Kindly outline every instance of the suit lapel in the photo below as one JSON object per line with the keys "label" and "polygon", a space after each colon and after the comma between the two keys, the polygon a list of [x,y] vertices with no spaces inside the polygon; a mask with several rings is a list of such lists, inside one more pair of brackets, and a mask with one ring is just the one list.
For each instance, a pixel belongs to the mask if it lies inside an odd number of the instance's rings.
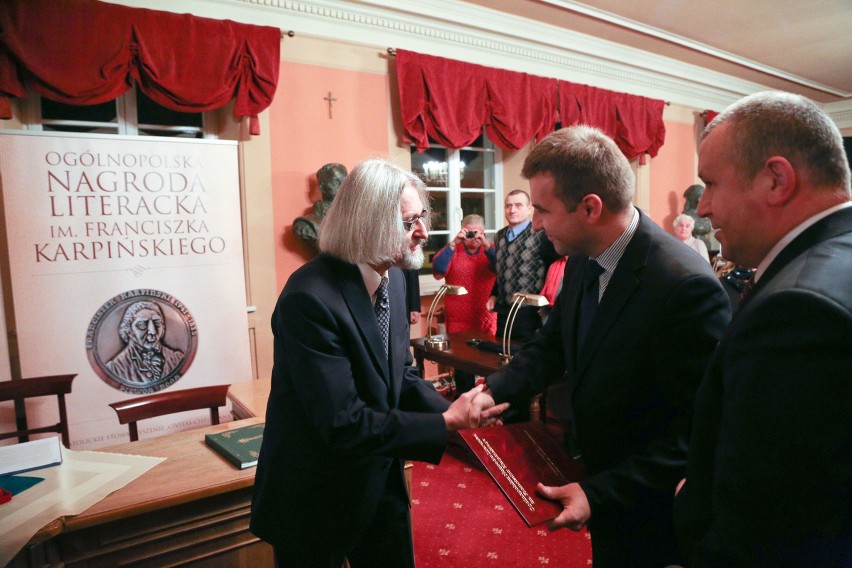
{"label": "suit lapel", "polygon": [[780,252],[757,282],[749,294],[749,300],[753,299],[761,289],[790,262],[810,248],[823,241],[852,231],[852,207],[847,207],[828,216],[809,227],[797,237]]}
{"label": "suit lapel", "polygon": [[[356,265],[339,262],[340,270],[341,293],[357,326],[367,348],[380,375],[386,383],[390,384],[388,365],[373,305],[368,294],[360,271]],[[393,305],[391,309],[393,314]]]}

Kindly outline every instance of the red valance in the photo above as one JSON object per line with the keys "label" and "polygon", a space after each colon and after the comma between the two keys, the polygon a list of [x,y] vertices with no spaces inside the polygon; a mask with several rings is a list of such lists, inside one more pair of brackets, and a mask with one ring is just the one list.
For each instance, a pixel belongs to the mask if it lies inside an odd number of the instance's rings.
{"label": "red valance", "polygon": [[252,131],[257,134],[257,115],[271,103],[278,82],[280,29],[139,8],[134,8],[90,0],[3,0],[0,4],[0,97],[0,118],[12,118],[8,97],[24,97],[27,86],[43,97],[67,104],[90,105],[112,100],[127,91],[135,80],[143,93],[162,106],[182,112],[202,112],[222,107],[235,98],[234,116],[253,118]]}
{"label": "red valance", "polygon": [[665,138],[665,128],[662,117],[665,101],[615,92],[584,85],[486,67],[438,57],[419,54],[397,49],[397,70],[402,118],[406,141],[414,144],[420,152],[429,147],[429,138],[448,148],[460,148],[468,145],[480,135],[483,125],[489,138],[502,149],[517,150],[533,139],[539,139],[553,130],[560,116],[563,126],[586,124],[599,128],[613,139],[629,159],[650,155],[655,157]]}
{"label": "red valance", "polygon": [[652,157],[656,156],[665,139],[665,126],[663,120],[665,101],[610,91],[589,86],[560,81],[559,90],[562,126],[586,124],[600,129],[613,139],[628,159],[642,158],[647,153]]}
{"label": "red valance", "polygon": [[396,58],[401,110],[406,142],[413,143],[421,152],[429,147],[429,137],[446,147],[455,149],[468,146],[479,137],[484,125],[488,137],[498,146],[507,150],[518,150],[534,138],[541,138],[552,130],[557,118],[556,111],[557,88],[555,80],[515,72],[505,71],[438,57],[424,55],[398,49]]}

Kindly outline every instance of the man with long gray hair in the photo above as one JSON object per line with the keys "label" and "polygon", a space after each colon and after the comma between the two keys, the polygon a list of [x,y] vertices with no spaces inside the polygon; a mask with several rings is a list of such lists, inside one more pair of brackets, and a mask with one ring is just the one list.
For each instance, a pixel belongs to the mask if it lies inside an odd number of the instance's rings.
{"label": "man with long gray hair", "polygon": [[[274,334],[274,366],[263,441],[256,477],[250,530],[273,545],[278,566],[339,568],[346,557],[353,568],[375,566],[413,567],[414,563],[407,493],[403,472],[403,459],[439,462],[450,432],[468,426],[468,407],[479,388],[449,404],[412,366],[403,276],[398,268],[419,269],[423,262],[422,244],[428,236],[429,211],[425,185],[414,175],[384,160],[370,160],[357,165],[344,180],[322,224],[319,241],[320,255],[293,273],[280,296],[271,320]],[[487,416],[486,423],[496,423],[503,406]]]}

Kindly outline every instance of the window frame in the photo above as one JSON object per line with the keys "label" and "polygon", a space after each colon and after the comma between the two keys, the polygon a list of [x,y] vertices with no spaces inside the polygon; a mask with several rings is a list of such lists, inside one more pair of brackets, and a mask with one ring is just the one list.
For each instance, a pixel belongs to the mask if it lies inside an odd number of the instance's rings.
{"label": "window frame", "polygon": [[[79,120],[57,119],[42,119],[41,96],[31,91],[26,98],[22,99],[20,106],[22,127],[26,130],[41,132],[47,132],[45,125],[58,127],[57,131],[63,131],[61,127],[75,127],[96,128],[103,131],[90,133],[94,134],[157,137],[142,131],[151,130],[163,132],[186,132],[199,134],[201,139],[218,139],[218,135],[209,127],[217,121],[212,120],[211,112],[200,112],[202,127],[149,124],[138,124],[136,86],[113,100],[116,106],[116,122],[103,122]],[[200,138],[194,135],[192,139]]]}
{"label": "window frame", "polygon": [[[503,226],[503,158],[502,149],[487,138],[483,129],[482,138],[483,146],[469,146],[457,149],[449,149],[430,140],[430,148],[439,148],[447,152],[447,180],[446,187],[426,187],[431,197],[432,191],[446,193],[447,211],[447,230],[430,230],[430,240],[433,235],[447,236],[447,242],[455,234],[465,215],[461,206],[462,193],[472,193],[493,194],[493,211],[491,211],[494,227],[488,227],[489,218],[486,214],[486,234],[492,242],[497,231]],[[493,153],[493,189],[483,188],[469,188],[461,187],[461,176],[460,172],[461,154],[465,151]],[[426,296],[436,293],[445,279],[436,280],[430,272],[429,274],[419,274],[420,296]],[[412,154],[416,151],[412,144],[411,149]]]}

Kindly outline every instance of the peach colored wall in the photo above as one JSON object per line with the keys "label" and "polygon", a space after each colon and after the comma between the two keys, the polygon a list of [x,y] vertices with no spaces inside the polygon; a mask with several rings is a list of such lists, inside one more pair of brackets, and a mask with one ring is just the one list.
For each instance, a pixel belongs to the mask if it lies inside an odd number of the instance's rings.
{"label": "peach colored wall", "polygon": [[680,122],[666,121],[666,141],[656,157],[651,160],[650,179],[650,205],[649,216],[664,229],[671,233],[673,220],[683,209],[684,202],[683,191],[696,182],[696,148],[694,126]]}
{"label": "peach colored wall", "polygon": [[[269,109],[272,194],[274,225],[276,275],[279,290],[292,272],[313,256],[309,248],[292,233],[293,218],[311,212],[313,202],[321,197],[316,181],[316,171],[325,163],[340,162],[350,169],[361,160],[374,157],[385,157],[388,153],[388,81],[386,75],[335,69],[284,61],[281,66],[281,81],[275,98]],[[329,90],[337,101],[333,102],[331,119],[327,100]]]}

